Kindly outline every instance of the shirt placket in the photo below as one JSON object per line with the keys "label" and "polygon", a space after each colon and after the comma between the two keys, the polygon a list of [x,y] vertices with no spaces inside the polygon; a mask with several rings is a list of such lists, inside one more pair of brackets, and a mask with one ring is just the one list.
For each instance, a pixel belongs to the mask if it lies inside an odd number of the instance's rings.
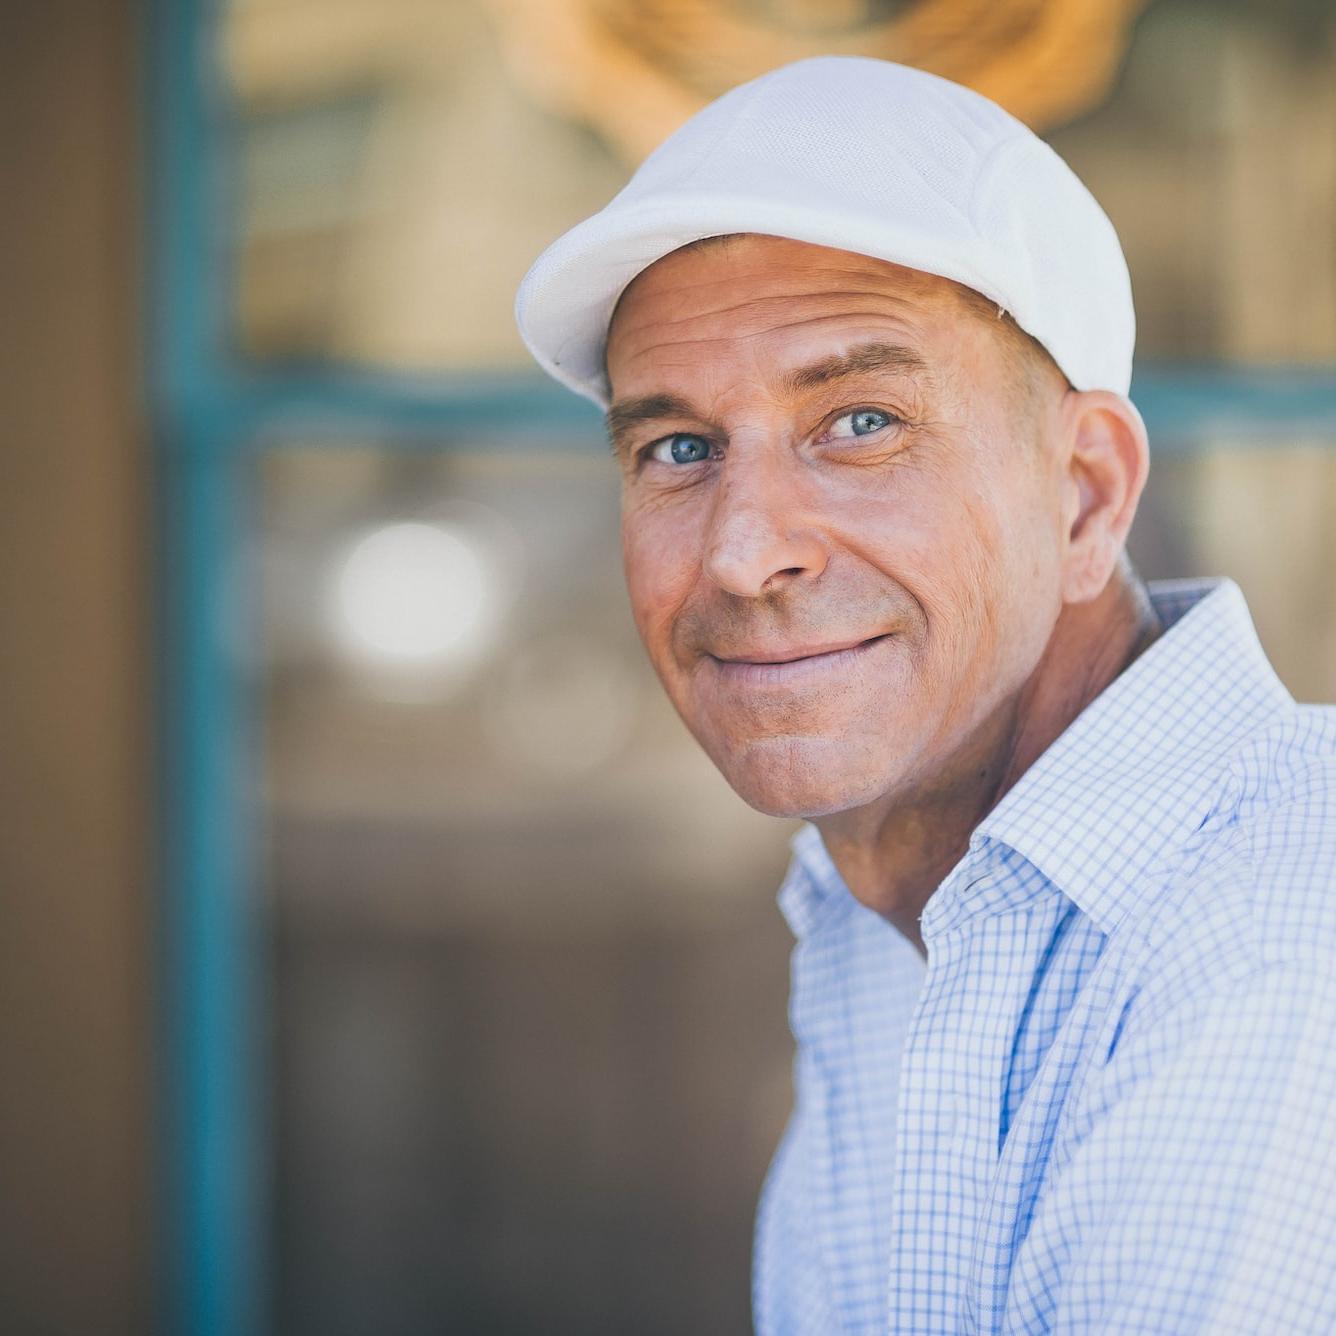
{"label": "shirt placket", "polygon": [[[997,1164],[1001,1092],[1014,1037],[1017,1003],[1000,962],[1007,959],[1007,914],[960,917],[947,928],[955,896],[938,903],[935,923],[925,914],[924,932],[929,968],[905,1044],[899,1087],[888,1305],[891,1334],[959,1336],[977,1329],[969,1291],[976,1238]],[[971,891],[981,879],[976,871],[962,891]]]}

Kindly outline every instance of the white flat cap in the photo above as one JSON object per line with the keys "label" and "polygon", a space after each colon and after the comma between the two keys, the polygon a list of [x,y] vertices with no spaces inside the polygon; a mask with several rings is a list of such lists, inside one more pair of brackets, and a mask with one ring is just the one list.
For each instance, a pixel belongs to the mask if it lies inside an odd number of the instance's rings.
{"label": "white flat cap", "polygon": [[1063,160],[1028,128],[986,98],[948,80],[895,63],[856,57],[820,57],[789,64],[734,89],[701,110],[651,154],[608,206],[559,238],[534,263],[520,286],[515,311],[521,334],[539,364],[561,383],[607,408],[604,343],[616,301],[633,278],[660,257],[694,240],[715,235],[756,232],[851,251],[958,281],[1000,305],[1046,348],[1075,388],[1129,391],[1135,325],[1129,275],[1115,230],[1097,202]]}

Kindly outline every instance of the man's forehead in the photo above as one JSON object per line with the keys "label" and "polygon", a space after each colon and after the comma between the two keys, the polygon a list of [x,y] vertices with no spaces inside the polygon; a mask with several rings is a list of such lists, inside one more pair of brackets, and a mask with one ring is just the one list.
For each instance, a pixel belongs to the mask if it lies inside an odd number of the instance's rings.
{"label": "man's forehead", "polygon": [[780,373],[859,344],[895,345],[921,351],[923,356],[900,358],[900,368],[925,370],[928,343],[955,344],[961,322],[972,317],[967,298],[983,299],[947,279],[860,254],[772,236],[738,234],[696,242],[670,253],[640,273],[622,296],[610,326],[605,358],[610,380],[633,370],[635,381],[677,363],[685,349],[712,349],[739,341],[764,345],[770,354],[782,354],[772,368]]}
{"label": "man's forehead", "polygon": [[782,292],[799,295],[853,282],[875,291],[946,300],[969,292],[956,282],[879,258],[784,237],[751,233],[741,233],[703,238],[673,250],[642,270],[627,287],[614,310],[613,325],[628,307],[643,305],[646,301],[677,295],[684,302],[700,297],[699,286],[730,282],[745,296],[749,290],[759,296]]}
{"label": "man's forehead", "polygon": [[[993,300],[954,280],[861,254],[769,235],[742,233],[706,238],[678,248],[643,270],[621,295],[604,344],[604,382],[619,399],[634,381],[639,394],[694,343],[696,352],[746,343],[761,344],[768,369],[793,382],[788,373],[820,359],[823,349],[838,356],[860,344],[893,344],[913,355],[900,359],[898,370],[923,373],[915,377],[923,389],[938,381],[938,370],[951,380],[950,367],[968,366],[976,379],[984,361],[1000,360],[1004,376],[1017,400],[1029,410],[1038,395],[1072,388],[1048,352]],[[811,338],[789,336],[802,328],[820,332]]]}

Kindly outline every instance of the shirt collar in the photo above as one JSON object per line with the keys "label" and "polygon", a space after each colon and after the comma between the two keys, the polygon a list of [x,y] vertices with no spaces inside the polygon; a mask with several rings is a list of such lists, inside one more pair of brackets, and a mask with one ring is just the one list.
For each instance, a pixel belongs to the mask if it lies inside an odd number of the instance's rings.
{"label": "shirt collar", "polygon": [[1200,827],[1220,799],[1225,760],[1241,736],[1294,702],[1273,670],[1257,638],[1242,592],[1231,579],[1163,581],[1149,586],[1152,602],[1166,628],[1162,635],[1080,713],[979,824],[970,843],[975,851],[989,838],[1009,846],[1035,866],[1107,935],[1126,914],[1145,874]]}
{"label": "shirt collar", "polygon": [[793,858],[778,894],[779,906],[795,938],[802,940],[809,936],[823,923],[832,922],[853,904],[854,900],[828,853],[819,831],[814,825],[804,824],[793,837],[791,843]]}
{"label": "shirt collar", "polygon": [[[1124,916],[1142,873],[1199,827],[1217,801],[1223,759],[1240,735],[1294,702],[1265,657],[1240,588],[1230,579],[1161,581],[1149,585],[1150,598],[1165,627],[1165,632],[1094,700],[1042,754],[975,829],[968,854],[928,902],[923,921],[936,932],[969,908],[961,898],[977,888],[967,869],[989,839],[1010,847],[1036,867],[1107,934]],[[800,940],[854,903],[815,827],[806,823],[792,839],[794,858],[779,894],[779,905],[793,933]],[[969,894],[976,908],[1003,907],[999,897]]]}

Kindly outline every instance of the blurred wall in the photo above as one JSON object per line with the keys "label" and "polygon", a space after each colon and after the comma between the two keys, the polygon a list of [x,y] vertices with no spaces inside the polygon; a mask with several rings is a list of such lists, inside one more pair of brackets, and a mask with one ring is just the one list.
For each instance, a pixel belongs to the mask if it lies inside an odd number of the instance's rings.
{"label": "blurred wall", "polygon": [[145,901],[147,808],[146,459],[133,396],[137,331],[133,245],[137,129],[137,16],[128,0],[47,0],[6,6],[0,125],[0,268],[5,326],[0,371],[0,849],[0,1327],[5,1333],[142,1333],[147,1330],[148,913]]}

